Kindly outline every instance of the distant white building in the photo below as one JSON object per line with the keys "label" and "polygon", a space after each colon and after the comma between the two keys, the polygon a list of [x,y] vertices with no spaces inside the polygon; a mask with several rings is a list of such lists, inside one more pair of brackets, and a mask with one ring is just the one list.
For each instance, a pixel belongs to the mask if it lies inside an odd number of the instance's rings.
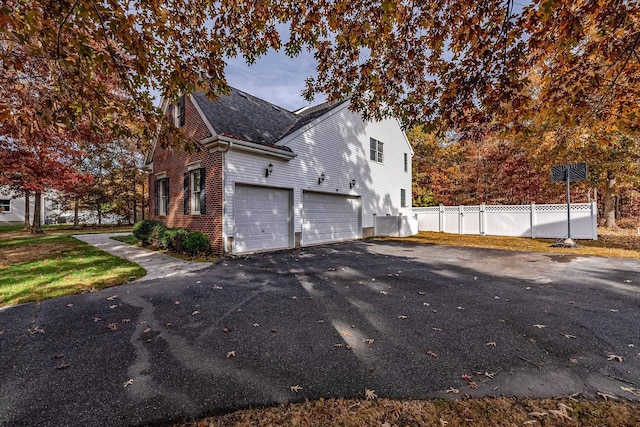
{"label": "distant white building", "polygon": [[[20,196],[10,190],[6,187],[0,187],[0,226],[5,225],[20,225],[24,224],[25,218],[25,208],[26,200],[24,195]],[[45,195],[41,207],[41,220],[44,225],[46,217],[60,212],[57,207],[53,200]],[[29,203],[30,209],[30,222],[33,222],[34,206],[34,196],[31,194]]]}

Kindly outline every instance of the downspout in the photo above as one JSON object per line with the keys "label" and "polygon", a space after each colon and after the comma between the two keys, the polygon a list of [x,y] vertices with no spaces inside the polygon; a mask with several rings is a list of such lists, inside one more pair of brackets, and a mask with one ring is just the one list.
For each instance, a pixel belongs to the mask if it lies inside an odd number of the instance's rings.
{"label": "downspout", "polygon": [[[228,141],[228,145],[222,152],[222,188],[222,227],[223,249],[223,253],[226,253],[228,248],[227,221],[227,209],[226,186],[226,178],[227,174],[226,167],[226,154],[231,148],[234,144],[232,141]],[[228,252],[232,252],[231,247]]]}

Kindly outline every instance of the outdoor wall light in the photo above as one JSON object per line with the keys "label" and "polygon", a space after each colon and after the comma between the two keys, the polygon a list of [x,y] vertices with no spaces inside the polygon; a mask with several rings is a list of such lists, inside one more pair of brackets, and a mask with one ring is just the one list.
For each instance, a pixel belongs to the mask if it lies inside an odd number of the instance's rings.
{"label": "outdoor wall light", "polygon": [[354,188],[356,184],[356,180],[354,179],[352,179],[349,184],[349,188],[352,189]]}
{"label": "outdoor wall light", "polygon": [[270,162],[266,169],[265,174],[266,177],[268,177],[272,174],[273,170],[273,166]]}
{"label": "outdoor wall light", "polygon": [[325,180],[325,175],[323,171],[318,179],[318,184],[322,184]]}

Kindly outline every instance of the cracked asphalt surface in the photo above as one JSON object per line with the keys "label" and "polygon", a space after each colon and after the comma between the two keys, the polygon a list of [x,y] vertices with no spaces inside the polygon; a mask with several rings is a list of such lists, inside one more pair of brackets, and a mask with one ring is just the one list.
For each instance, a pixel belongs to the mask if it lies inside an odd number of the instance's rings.
{"label": "cracked asphalt surface", "polygon": [[[620,387],[640,389],[640,261],[373,241],[362,241],[226,259],[188,276],[138,282],[93,293],[0,309],[0,424],[8,426],[86,426],[144,425],[173,422],[246,407],[330,397],[364,397],[364,389],[374,390],[378,396],[395,399],[500,395],[543,397],[580,393],[595,398],[599,392],[637,401],[638,397]],[[445,392],[453,387],[459,394]],[[613,355],[623,360],[607,360]]]}

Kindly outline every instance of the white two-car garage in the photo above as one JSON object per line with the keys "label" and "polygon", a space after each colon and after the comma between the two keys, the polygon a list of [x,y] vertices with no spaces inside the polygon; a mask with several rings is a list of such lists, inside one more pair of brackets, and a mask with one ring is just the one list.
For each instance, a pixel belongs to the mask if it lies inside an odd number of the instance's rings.
{"label": "white two-car garage", "polygon": [[238,253],[288,248],[292,246],[292,209],[291,190],[276,188],[241,185],[235,185],[234,207],[235,229],[234,247],[233,252]]}
{"label": "white two-car garage", "polygon": [[302,227],[301,245],[303,246],[356,239],[360,238],[362,228],[361,197],[304,191],[303,194]]}

